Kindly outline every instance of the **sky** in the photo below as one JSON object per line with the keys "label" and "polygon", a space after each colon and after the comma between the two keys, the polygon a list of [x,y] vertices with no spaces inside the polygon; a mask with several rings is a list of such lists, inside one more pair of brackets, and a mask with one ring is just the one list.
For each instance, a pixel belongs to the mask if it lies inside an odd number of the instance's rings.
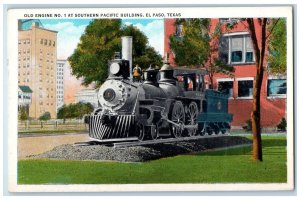
{"label": "sky", "polygon": [[[83,34],[86,27],[90,22],[92,20],[88,19],[41,19],[42,25],[43,23],[44,28],[56,31],[58,31],[57,40],[58,49],[57,50],[57,59],[66,59],[72,54],[78,43],[81,35]],[[136,27],[143,32],[148,37],[149,45],[153,47],[162,55],[164,50],[163,42],[164,36],[164,25],[162,19],[122,19],[122,25],[129,25],[131,24]]]}

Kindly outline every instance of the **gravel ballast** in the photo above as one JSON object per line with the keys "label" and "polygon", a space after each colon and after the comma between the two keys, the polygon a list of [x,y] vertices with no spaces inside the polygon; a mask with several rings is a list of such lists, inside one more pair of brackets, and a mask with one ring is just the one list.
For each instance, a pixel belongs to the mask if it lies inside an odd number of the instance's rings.
{"label": "gravel ballast", "polygon": [[129,147],[119,148],[115,148],[111,146],[99,145],[81,146],[79,145],[67,144],[56,147],[53,149],[42,154],[29,156],[29,158],[45,158],[61,160],[86,160],[109,161],[134,162],[141,162],[158,159],[165,157],[176,156],[176,155],[185,154],[195,153],[222,148],[227,148],[234,147],[240,145],[250,145],[252,141],[244,137],[234,136],[221,136],[223,137],[207,138],[202,138],[193,140],[176,142],[169,143],[151,144],[140,146]]}

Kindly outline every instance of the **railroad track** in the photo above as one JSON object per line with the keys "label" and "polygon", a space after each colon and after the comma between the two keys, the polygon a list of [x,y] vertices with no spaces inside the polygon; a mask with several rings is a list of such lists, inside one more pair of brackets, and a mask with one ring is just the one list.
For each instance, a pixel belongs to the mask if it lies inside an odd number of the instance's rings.
{"label": "railroad track", "polygon": [[105,145],[112,146],[115,148],[123,148],[137,146],[153,144],[167,143],[171,143],[178,142],[194,140],[221,137],[227,137],[231,135],[229,134],[222,134],[220,135],[215,135],[195,136],[190,137],[174,138],[164,138],[153,140],[138,141],[138,138],[133,137],[131,138],[126,138],[122,140],[118,139],[100,140],[91,140],[93,141],[75,143],[74,145],[79,146],[99,145]]}

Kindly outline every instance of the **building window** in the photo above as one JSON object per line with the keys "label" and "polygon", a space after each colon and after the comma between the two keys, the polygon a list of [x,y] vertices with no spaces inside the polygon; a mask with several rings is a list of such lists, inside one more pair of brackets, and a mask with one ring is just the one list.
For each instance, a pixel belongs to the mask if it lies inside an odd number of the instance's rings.
{"label": "building window", "polygon": [[55,47],[55,41],[53,41],[53,47]]}
{"label": "building window", "polygon": [[183,36],[183,25],[182,24],[178,24],[177,26],[176,24],[176,36],[181,37]]}
{"label": "building window", "polygon": [[228,97],[233,97],[233,80],[220,80],[222,81],[218,81],[218,91],[219,91],[228,95],[230,96]]}
{"label": "building window", "polygon": [[18,44],[20,45],[21,44],[21,40],[18,40]]}
{"label": "building window", "polygon": [[30,40],[28,38],[26,41],[27,44],[30,44]]}
{"label": "building window", "polygon": [[44,39],[44,45],[47,45],[47,41],[48,40]]}
{"label": "building window", "polygon": [[245,98],[252,98],[253,96],[253,80],[238,80],[238,97]]}
{"label": "building window", "polygon": [[240,19],[238,18],[219,18],[219,22],[222,23],[233,23],[238,21]]}
{"label": "building window", "polygon": [[286,95],[287,88],[286,79],[269,79],[267,83],[267,96],[270,97],[285,97]]}
{"label": "building window", "polygon": [[40,44],[43,44],[43,39],[40,39]]}
{"label": "building window", "polygon": [[49,46],[53,45],[52,44],[52,41],[50,39],[49,41]]}
{"label": "building window", "polygon": [[228,64],[247,63],[253,63],[254,61],[253,50],[252,43],[249,33],[244,33],[246,34],[232,35],[225,35],[220,39],[219,46],[219,54],[222,61]]}

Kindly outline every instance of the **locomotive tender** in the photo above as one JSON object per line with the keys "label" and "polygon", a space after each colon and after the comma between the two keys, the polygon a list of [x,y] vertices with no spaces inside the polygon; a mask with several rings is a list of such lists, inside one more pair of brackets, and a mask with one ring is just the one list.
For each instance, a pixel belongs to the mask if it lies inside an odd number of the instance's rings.
{"label": "locomotive tender", "polygon": [[169,137],[173,137],[177,138],[201,135],[223,134],[230,129],[230,123],[232,120],[232,115],[228,113],[228,95],[209,89],[205,89],[204,79],[205,71],[197,69],[179,69],[173,68],[166,62],[160,70],[155,69],[150,66],[144,73],[144,81],[133,81],[131,74],[131,61],[123,59],[115,59],[109,63],[109,75],[107,79],[100,88],[98,92],[98,98],[100,106],[94,110],[92,114],[85,117],[85,121],[89,127],[89,136],[95,140],[123,140],[134,139],[143,140],[150,139],[154,140],[158,138]]}

